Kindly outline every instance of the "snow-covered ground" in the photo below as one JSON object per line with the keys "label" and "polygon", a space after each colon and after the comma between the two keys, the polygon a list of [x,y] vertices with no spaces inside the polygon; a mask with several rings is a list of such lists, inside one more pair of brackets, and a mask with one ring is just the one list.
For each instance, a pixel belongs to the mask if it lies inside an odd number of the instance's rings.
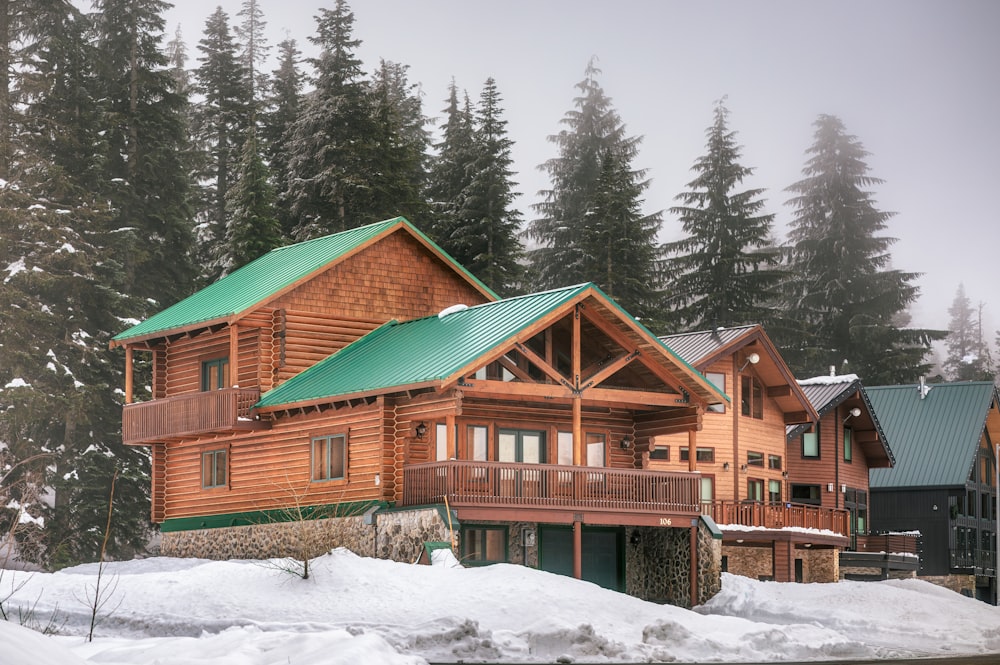
{"label": "snow-covered ground", "polygon": [[707,661],[777,661],[1000,653],[1000,609],[917,580],[872,583],[782,584],[724,575],[722,592],[696,612],[649,603],[587,583],[515,565],[461,568],[451,558],[426,567],[358,557],[342,549],[315,560],[311,579],[303,580],[280,570],[275,562],[230,561],[160,558],[105,564],[103,586],[112,590],[92,644],[85,641],[97,567],[94,563],[50,574],[2,571],[0,599],[17,590],[5,605],[14,613],[33,612],[29,622],[40,628],[53,618],[61,634],[50,638],[12,623],[0,623],[0,665],[65,665],[80,662],[141,665],[416,664],[428,661],[594,662]]}

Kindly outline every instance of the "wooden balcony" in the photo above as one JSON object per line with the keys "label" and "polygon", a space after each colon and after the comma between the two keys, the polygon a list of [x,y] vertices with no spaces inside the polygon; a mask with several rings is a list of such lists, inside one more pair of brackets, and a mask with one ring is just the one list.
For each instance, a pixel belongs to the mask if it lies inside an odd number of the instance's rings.
{"label": "wooden balcony", "polygon": [[855,550],[859,552],[918,555],[919,551],[919,533],[909,533],[868,534],[857,536]]}
{"label": "wooden balcony", "polygon": [[402,504],[408,506],[433,504],[447,502],[451,507],[473,509],[480,515],[498,515],[506,509],[518,509],[523,519],[530,521],[529,511],[539,520],[546,510],[551,516],[558,511],[602,515],[607,520],[612,515],[627,515],[630,524],[671,525],[673,519],[682,516],[696,518],[700,514],[699,476],[695,474],[625,469],[452,460],[405,466]]}
{"label": "wooden balcony", "polygon": [[850,519],[849,511],[842,509],[827,508],[811,505],[784,502],[768,503],[753,501],[715,501],[702,504],[702,512],[710,517],[724,529],[724,525],[736,525],[748,527],[760,527],[768,529],[781,529],[790,527],[809,528],[831,531],[845,537],[850,537]]}
{"label": "wooden balcony", "polygon": [[261,398],[259,389],[228,388],[219,390],[185,394],[163,399],[127,404],[123,408],[123,443],[128,444],[139,444],[157,442],[202,434],[253,428],[259,424],[249,419],[251,407]]}

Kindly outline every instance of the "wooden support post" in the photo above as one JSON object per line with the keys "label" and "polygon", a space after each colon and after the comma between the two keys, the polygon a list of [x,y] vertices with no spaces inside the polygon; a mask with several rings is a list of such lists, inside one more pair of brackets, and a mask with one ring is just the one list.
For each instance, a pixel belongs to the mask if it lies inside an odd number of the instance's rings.
{"label": "wooden support post", "polygon": [[577,304],[573,313],[571,362],[572,370],[571,383],[574,391],[573,404],[573,462],[575,466],[583,466],[586,460],[582,430],[582,397],[580,391],[581,357],[581,305]]}
{"label": "wooden support post", "polygon": [[229,373],[229,379],[225,387],[234,387],[239,385],[239,360],[238,325],[232,324],[230,328]]}
{"label": "wooden support post", "polygon": [[577,579],[582,579],[582,521],[574,521],[573,528],[573,576]]}
{"label": "wooden support post", "polygon": [[690,529],[690,569],[689,573],[690,581],[690,599],[692,608],[698,604],[698,533],[697,520]]}
{"label": "wooden support post", "polygon": [[689,472],[693,472],[697,470],[697,435],[696,430],[692,429],[688,431],[689,468]]}
{"label": "wooden support post", "polygon": [[133,355],[133,350],[131,346],[125,345],[125,403],[129,404],[133,402],[134,396]]}
{"label": "wooden support post", "polygon": [[456,436],[456,419],[454,414],[446,414],[446,439],[447,459],[458,459]]}

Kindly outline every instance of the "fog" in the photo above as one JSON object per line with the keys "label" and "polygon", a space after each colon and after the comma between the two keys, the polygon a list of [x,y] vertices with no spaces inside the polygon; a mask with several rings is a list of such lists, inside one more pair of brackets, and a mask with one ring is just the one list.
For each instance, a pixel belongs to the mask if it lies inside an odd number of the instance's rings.
{"label": "fog", "polygon": [[[715,101],[726,95],[730,124],[743,148],[742,163],[756,170],[744,186],[765,188],[766,211],[776,214],[775,234],[782,242],[792,213],[785,188],[800,178],[818,114],[836,114],[868,150],[870,174],[886,182],[872,188],[879,209],[896,212],[885,235],[899,239],[891,248],[894,268],[918,273],[921,295],[910,311],[914,326],[947,328],[951,303],[961,282],[974,306],[984,302],[984,334],[993,342],[1000,319],[994,265],[1000,234],[992,197],[1000,177],[1000,90],[995,69],[1000,62],[1000,4],[988,0],[796,1],[672,1],[512,0],[496,3],[449,0],[354,0],[355,37],[363,41],[357,52],[370,72],[382,58],[409,65],[410,80],[422,84],[425,115],[441,117],[451,78],[476,101],[487,77],[496,78],[512,140],[520,209],[528,221],[539,190],[549,185],[538,165],[557,154],[547,137],[559,131],[590,57],[597,56],[601,83],[632,134],[645,137],[633,166],[646,170],[651,182],[644,211],[668,210],[693,176],[690,168],[702,153]],[[306,55],[316,53],[311,43],[318,7],[333,7],[333,0],[261,0],[271,48],[290,35]],[[236,25],[241,0],[204,4],[180,0],[167,17],[168,35],[180,23],[193,68],[205,20],[219,3]],[[661,239],[675,239],[682,233],[677,218],[665,211]]]}

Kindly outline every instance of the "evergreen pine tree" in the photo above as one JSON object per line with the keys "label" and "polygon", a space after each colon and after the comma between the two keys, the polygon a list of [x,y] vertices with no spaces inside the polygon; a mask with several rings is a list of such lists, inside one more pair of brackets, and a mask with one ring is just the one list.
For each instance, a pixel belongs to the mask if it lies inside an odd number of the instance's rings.
{"label": "evergreen pine tree", "polygon": [[892,214],[878,210],[869,188],[883,181],[867,173],[866,152],[856,137],[847,134],[840,119],[824,114],[815,123],[814,143],[807,151],[811,156],[803,170],[804,178],[787,189],[796,195],[788,202],[796,209],[789,236],[791,244],[787,302],[791,320],[802,323],[800,331],[778,330],[776,336],[786,359],[797,375],[825,374],[827,366],[849,363],[851,370],[873,385],[913,382],[931,368],[924,361],[933,340],[944,337],[940,331],[903,328],[899,319],[918,294],[918,288],[911,283],[918,275],[890,268],[889,246],[896,240],[876,234],[884,230]]}
{"label": "evergreen pine tree", "polygon": [[273,73],[267,107],[261,119],[261,136],[264,147],[263,153],[270,168],[271,179],[278,201],[277,212],[283,235],[290,236],[295,223],[287,199],[289,176],[288,160],[290,155],[285,146],[286,137],[290,137],[290,129],[298,115],[303,78],[298,66],[300,55],[295,40],[287,39],[278,44],[279,56],[279,67]]}
{"label": "evergreen pine tree", "polygon": [[369,188],[379,175],[370,170],[376,131],[368,85],[354,51],[361,42],[353,38],[354,15],[344,0],[337,0],[334,9],[321,9],[317,19],[317,34],[310,39],[320,50],[319,58],[311,60],[316,72],[313,91],[303,99],[300,112],[287,135],[284,145],[288,167],[288,190],[281,196],[290,207],[296,223],[292,234],[296,240],[303,240],[359,226],[371,196]]}
{"label": "evergreen pine tree", "polygon": [[453,79],[449,87],[448,106],[442,111],[446,114],[441,133],[443,138],[435,146],[437,153],[430,163],[425,195],[430,205],[430,218],[426,231],[447,253],[457,256],[456,249],[451,243],[451,237],[457,226],[462,193],[471,183],[472,163],[475,158],[473,142],[473,115],[469,98],[465,96],[464,105],[460,106],[457,86]]}
{"label": "evergreen pine tree", "polygon": [[657,287],[658,281],[650,277],[658,274],[662,253],[655,238],[662,220],[660,214],[645,215],[641,210],[642,195],[647,183],[638,181],[628,156],[607,147],[601,159],[602,171],[596,183],[591,206],[585,217],[583,227],[584,273],[627,311],[643,321],[649,328],[658,329],[662,327],[662,296]]}
{"label": "evergreen pine tree", "polygon": [[240,149],[251,121],[252,107],[251,89],[247,86],[248,76],[238,56],[238,48],[229,30],[228,17],[220,6],[206,21],[204,35],[198,47],[202,54],[199,58],[200,65],[195,72],[198,92],[204,97],[195,109],[195,134],[203,154],[201,178],[205,183],[203,197],[198,212],[201,229],[200,238],[204,269],[207,277],[211,280],[225,270],[226,201],[240,157]]}
{"label": "evergreen pine tree", "polygon": [[767,323],[775,317],[774,310],[781,273],[778,268],[781,260],[780,250],[774,246],[771,233],[774,215],[763,213],[762,189],[736,190],[754,170],[740,164],[741,149],[727,123],[729,111],[721,100],[716,105],[713,124],[707,130],[707,152],[696,161],[692,169],[698,175],[688,185],[689,189],[675,197],[684,204],[671,209],[679,218],[686,237],[667,245],[666,250],[674,255],[667,264],[670,315],[681,329],[690,330],[757,323]]}
{"label": "evergreen pine tree", "polygon": [[95,41],[101,53],[97,78],[100,86],[97,96],[105,119],[100,194],[113,205],[113,225],[116,255],[121,258],[129,291],[150,310],[133,312],[133,316],[140,319],[190,293],[193,274],[191,254],[193,240],[184,117],[188,100],[176,92],[176,84],[159,46],[163,30],[162,13],[168,5],[161,0],[99,0],[97,4]]}
{"label": "evergreen pine tree", "polygon": [[[567,127],[548,139],[559,147],[559,155],[543,164],[541,168],[549,174],[551,189],[541,191],[544,200],[534,206],[540,217],[529,223],[526,236],[540,245],[529,253],[535,288],[544,289],[595,279],[587,270],[587,251],[583,241],[585,224],[591,213],[596,187],[602,172],[601,158],[609,151],[629,163],[636,155],[641,137],[626,137],[624,124],[596,79],[600,72],[593,59],[587,67],[584,80],[577,84],[581,94],[574,101],[575,109],[568,112],[561,122]],[[641,275],[654,285],[657,281],[656,275]],[[634,172],[633,177],[639,179],[642,172]]]}
{"label": "evergreen pine tree", "polygon": [[225,267],[227,272],[237,269],[282,244],[281,226],[276,214],[274,192],[269,180],[270,174],[261,156],[255,130],[251,126],[243,147],[242,157],[234,183],[228,193],[226,249]]}
{"label": "evergreen pine tree", "polygon": [[501,98],[493,78],[489,78],[485,83],[475,115],[471,160],[467,164],[469,180],[457,198],[458,207],[455,223],[447,240],[448,251],[464,266],[500,295],[514,294],[520,286],[522,272],[518,261],[523,251],[517,236],[520,223],[520,213],[512,207],[515,198],[511,152],[512,142],[507,135],[506,122],[502,117]]}
{"label": "evergreen pine tree", "polygon": [[423,227],[428,216],[428,208],[423,196],[426,174],[425,162],[429,139],[417,86],[407,81],[406,66],[383,60],[372,82],[372,111],[374,115],[374,139],[369,170],[374,175],[370,185],[370,198],[359,222],[366,223],[403,215],[419,227]]}
{"label": "evergreen pine tree", "polygon": [[947,311],[950,317],[949,330],[945,342],[948,354],[942,366],[947,378],[953,381],[968,381],[993,380],[992,374],[989,370],[990,358],[988,343],[983,339],[981,319],[977,314],[965,292],[964,285],[960,284],[952,304]]}
{"label": "evergreen pine tree", "polygon": [[266,22],[260,6],[260,0],[243,0],[238,16],[242,20],[236,28],[237,35],[242,42],[242,50],[239,57],[240,62],[246,75],[245,85],[248,89],[248,96],[255,109],[266,93],[268,84],[267,74],[263,70],[263,65],[267,60],[269,49],[265,35]]}

